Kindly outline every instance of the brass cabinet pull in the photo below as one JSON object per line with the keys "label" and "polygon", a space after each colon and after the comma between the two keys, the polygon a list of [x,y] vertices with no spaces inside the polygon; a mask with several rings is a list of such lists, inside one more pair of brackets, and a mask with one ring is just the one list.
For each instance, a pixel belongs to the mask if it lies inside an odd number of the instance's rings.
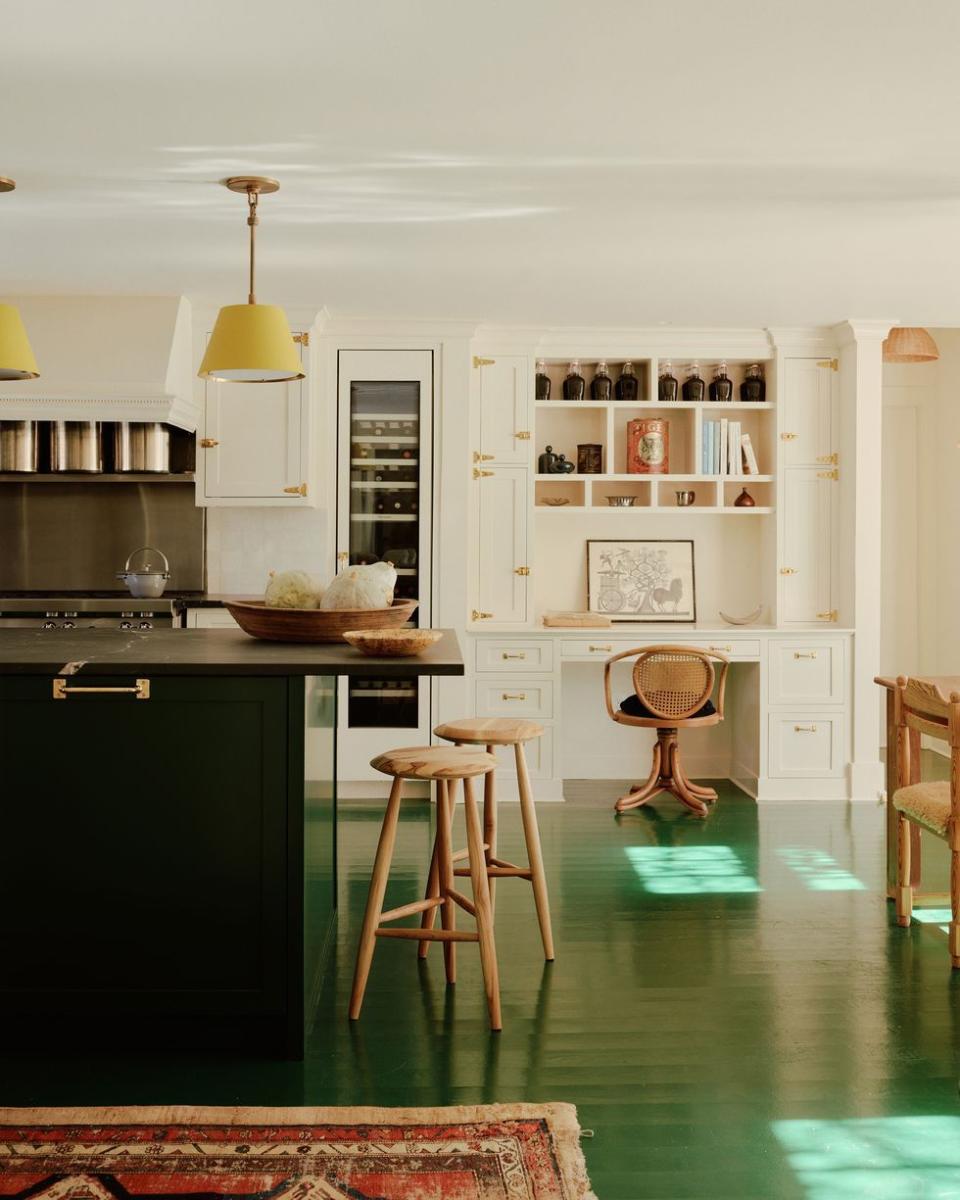
{"label": "brass cabinet pull", "polygon": [[502,693],[501,697],[503,701],[525,701],[527,697],[525,693],[510,694],[508,693]]}
{"label": "brass cabinet pull", "polygon": [[490,470],[481,469],[475,467],[473,470],[473,479],[477,480],[486,477],[492,476],[494,472]]}
{"label": "brass cabinet pull", "polygon": [[798,434],[794,432],[783,432],[780,436],[782,441],[791,441],[797,439]]}
{"label": "brass cabinet pull", "polygon": [[300,483],[302,484],[292,486],[284,487],[282,491],[286,494],[293,494],[305,497],[307,494],[307,482]]}
{"label": "brass cabinet pull", "polygon": [[798,573],[797,568],[787,567],[781,567],[779,573],[785,576],[794,575]]}
{"label": "brass cabinet pull", "polygon": [[613,648],[612,645],[589,645],[589,652],[602,652],[611,653]]}
{"label": "brass cabinet pull", "polygon": [[474,450],[473,457],[473,462],[476,463],[493,460],[495,456],[488,454],[484,454]]}
{"label": "brass cabinet pull", "polygon": [[801,725],[794,725],[794,732],[817,733],[817,725],[811,725],[807,726]]}
{"label": "brass cabinet pull", "polygon": [[132,694],[136,700],[148,700],[150,696],[150,679],[140,678],[136,679],[134,686],[68,686],[65,678],[53,678],[52,683],[52,699],[57,700],[66,700],[71,694]]}
{"label": "brass cabinet pull", "polygon": [[732,652],[732,645],[726,645],[721,646],[713,645],[709,645],[708,649],[713,652],[719,652],[728,653]]}
{"label": "brass cabinet pull", "polygon": [[530,568],[526,566],[523,566],[515,568],[515,574],[519,576],[525,577],[530,576],[531,572]]}
{"label": "brass cabinet pull", "polygon": [[838,620],[838,614],[837,610],[831,610],[827,612],[821,612],[816,614],[817,619],[826,621],[835,622]]}
{"label": "brass cabinet pull", "polygon": [[520,652],[512,653],[504,651],[501,655],[502,660],[509,660],[513,659],[520,660],[526,660],[526,652]]}
{"label": "brass cabinet pull", "polygon": [[472,610],[471,619],[475,621],[487,619],[491,619],[494,614],[476,610]]}
{"label": "brass cabinet pull", "polygon": [[804,659],[813,660],[817,659],[817,651],[811,651],[805,652],[799,651],[795,651],[793,655],[795,660],[800,660]]}
{"label": "brass cabinet pull", "polygon": [[526,430],[514,432],[514,438],[520,440],[530,440],[531,436],[531,432]]}
{"label": "brass cabinet pull", "polygon": [[214,448],[219,445],[219,441],[212,438],[202,438],[199,443],[200,447],[206,449]]}

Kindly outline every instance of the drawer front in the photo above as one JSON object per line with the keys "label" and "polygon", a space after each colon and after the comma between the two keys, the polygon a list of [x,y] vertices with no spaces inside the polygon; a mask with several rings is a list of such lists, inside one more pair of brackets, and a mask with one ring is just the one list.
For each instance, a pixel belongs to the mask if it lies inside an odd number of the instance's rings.
{"label": "drawer front", "polygon": [[722,635],[711,637],[705,635],[696,639],[676,635],[666,628],[661,636],[614,640],[602,634],[590,639],[583,638],[565,639],[561,641],[561,657],[565,660],[603,660],[620,651],[662,644],[675,645],[713,651],[724,655],[734,661],[757,661],[760,656],[760,643],[758,639],[740,639],[728,638]]}
{"label": "drawer front", "polygon": [[218,607],[214,608],[192,608],[188,610],[186,624],[187,628],[239,628],[235,620],[225,608]]}
{"label": "drawer front", "polygon": [[476,684],[476,715],[483,717],[510,717],[553,718],[553,685],[551,680],[514,679],[508,680],[495,680],[477,679]]}
{"label": "drawer front", "polygon": [[769,713],[768,774],[773,778],[822,778],[840,776],[843,766],[843,752],[844,718],[842,713],[803,712],[789,714]]}
{"label": "drawer front", "polygon": [[843,704],[846,697],[845,674],[845,643],[840,639],[823,639],[814,637],[809,639],[794,638],[772,641],[770,647],[769,674],[769,703],[774,704]]}
{"label": "drawer front", "polygon": [[[552,778],[553,735],[554,731],[553,726],[546,726],[543,735],[539,738],[526,742],[524,748],[529,775],[532,780]],[[498,763],[498,773],[516,777],[516,769],[514,749],[512,746],[495,747],[495,753]]]}
{"label": "drawer front", "polygon": [[476,639],[476,671],[523,672],[551,671],[553,667],[553,643],[549,640],[538,641],[508,640],[489,641],[484,639]]}

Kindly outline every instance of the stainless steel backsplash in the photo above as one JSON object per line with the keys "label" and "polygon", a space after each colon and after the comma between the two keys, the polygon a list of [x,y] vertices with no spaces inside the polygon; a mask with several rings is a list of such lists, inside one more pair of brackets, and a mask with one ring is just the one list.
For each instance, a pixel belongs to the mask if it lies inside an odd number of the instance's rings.
{"label": "stainless steel backsplash", "polygon": [[44,483],[0,482],[0,591],[37,591],[122,590],[123,584],[115,578],[132,550],[149,545],[162,551],[170,561],[171,576],[166,591],[204,590],[204,510],[196,507],[193,485],[176,483]]}

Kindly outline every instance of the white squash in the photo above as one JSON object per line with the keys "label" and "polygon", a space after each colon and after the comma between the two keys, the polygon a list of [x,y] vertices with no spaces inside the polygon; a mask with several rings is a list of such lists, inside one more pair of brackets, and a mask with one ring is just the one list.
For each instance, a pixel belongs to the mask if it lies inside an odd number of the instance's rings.
{"label": "white squash", "polygon": [[348,566],[329,584],[318,606],[323,610],[362,609],[386,608],[392,606],[397,576],[396,570],[390,562],[378,562],[362,566]]}
{"label": "white squash", "polygon": [[323,591],[322,586],[306,572],[293,570],[276,573],[271,570],[265,593],[265,603],[266,607],[312,609],[317,608]]}

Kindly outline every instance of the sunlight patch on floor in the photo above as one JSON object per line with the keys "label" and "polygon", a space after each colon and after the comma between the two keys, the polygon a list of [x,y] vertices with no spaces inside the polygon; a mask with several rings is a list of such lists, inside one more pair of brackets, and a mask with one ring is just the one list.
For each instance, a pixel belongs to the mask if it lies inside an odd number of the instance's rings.
{"label": "sunlight patch on floor", "polygon": [[718,845],[677,847],[649,846],[644,847],[632,846],[624,847],[627,857],[648,892],[658,894],[754,893],[761,890],[757,880],[745,872],[742,862],[730,847]]}
{"label": "sunlight patch on floor", "polygon": [[778,849],[776,853],[787,866],[799,875],[808,889],[819,891],[866,890],[866,885],[856,877],[839,865],[833,857],[824,851],[815,848],[796,846],[789,846]]}
{"label": "sunlight patch on floor", "polygon": [[808,1200],[918,1200],[922,1198],[960,1198],[960,1117],[938,1115],[840,1120],[788,1120],[772,1122],[772,1130],[780,1142]]}

